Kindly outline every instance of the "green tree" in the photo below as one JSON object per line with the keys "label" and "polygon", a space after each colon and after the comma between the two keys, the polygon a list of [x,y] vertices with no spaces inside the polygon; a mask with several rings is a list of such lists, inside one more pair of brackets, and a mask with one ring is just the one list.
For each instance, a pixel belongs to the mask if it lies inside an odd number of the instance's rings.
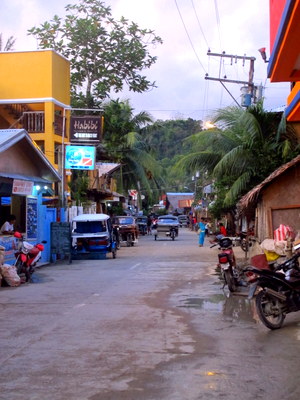
{"label": "green tree", "polygon": [[291,126],[286,126],[284,114],[265,111],[261,102],[245,110],[235,107],[226,108],[218,111],[214,117],[214,123],[218,124],[220,128],[207,130],[195,135],[188,139],[193,145],[195,151],[183,157],[177,164],[177,168],[185,168],[191,171],[205,168],[219,184],[221,194],[223,191],[223,207],[233,207],[241,195],[242,195],[264,179],[278,167],[292,158],[299,153],[299,144],[295,133]]}
{"label": "green tree", "polygon": [[135,92],[143,92],[155,86],[155,82],[150,82],[141,72],[155,64],[157,58],[149,53],[149,46],[155,46],[163,41],[152,30],[139,28],[137,24],[122,17],[120,21],[115,20],[112,16],[110,7],[106,7],[104,2],[99,0],[78,0],[78,4],[69,5],[65,7],[67,14],[63,20],[56,14],[50,22],[45,22],[39,27],[34,27],[28,30],[28,34],[35,36],[41,49],[52,48],[70,60],[71,66],[71,81],[73,105],[89,107],[93,107],[109,95],[110,91],[120,92],[123,88],[124,83],[128,85],[129,89]]}
{"label": "green tree", "polygon": [[4,51],[4,52],[8,51],[12,51],[16,40],[13,36],[10,36],[6,42],[5,46],[3,43],[2,33],[0,33],[0,51]]}
{"label": "green tree", "polygon": [[155,159],[151,154],[150,147],[143,141],[143,129],[148,122],[149,124],[152,120],[149,114],[145,112],[134,115],[128,101],[113,100],[104,104],[104,119],[105,121],[102,147],[98,149],[98,158],[102,159],[106,158],[110,160],[121,164],[121,168],[119,174],[119,184],[121,190],[136,189],[146,193],[150,201],[157,195],[161,181],[160,176],[161,170]]}

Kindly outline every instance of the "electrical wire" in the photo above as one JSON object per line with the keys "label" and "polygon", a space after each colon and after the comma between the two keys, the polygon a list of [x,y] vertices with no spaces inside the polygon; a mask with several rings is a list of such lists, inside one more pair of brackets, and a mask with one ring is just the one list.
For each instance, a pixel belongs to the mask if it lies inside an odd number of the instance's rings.
{"label": "electrical wire", "polygon": [[181,13],[178,5],[176,0],[174,0],[176,7],[183,25],[188,38],[195,55],[200,65],[206,74],[206,71],[196,51],[190,36],[189,34],[186,26]]}
{"label": "electrical wire", "polygon": [[219,37],[220,49],[222,49],[221,35],[220,24],[220,19],[218,7],[217,0],[214,0],[216,16],[218,31]]}
{"label": "electrical wire", "polygon": [[206,38],[203,30],[199,19],[198,16],[194,3],[194,1],[192,0],[191,1],[193,8],[198,24],[203,37],[206,43],[208,49],[209,47],[209,46],[208,42]]}

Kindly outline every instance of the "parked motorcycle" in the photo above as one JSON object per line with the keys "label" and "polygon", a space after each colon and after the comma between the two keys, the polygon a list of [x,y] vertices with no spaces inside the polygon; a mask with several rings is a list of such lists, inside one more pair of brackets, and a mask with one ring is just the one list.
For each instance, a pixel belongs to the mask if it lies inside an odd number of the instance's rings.
{"label": "parked motorcycle", "polygon": [[272,270],[268,269],[260,269],[250,266],[245,269],[245,273],[248,279],[250,286],[248,298],[252,299],[256,295],[255,303],[258,315],[262,323],[268,328],[272,330],[281,328],[285,318],[288,313],[300,310],[300,269],[299,265],[300,247],[300,243],[293,248],[296,253],[290,258],[280,264],[274,265]]}
{"label": "parked motorcycle", "polygon": [[211,246],[211,248],[217,245],[219,246],[219,250],[221,251],[218,255],[218,265],[221,270],[221,274],[224,281],[223,289],[227,285],[230,292],[235,292],[240,284],[240,274],[237,268],[236,261],[233,249],[233,244],[232,240],[228,237],[224,237],[219,239],[216,243]]}
{"label": "parked motorcycle", "polygon": [[24,274],[27,282],[29,281],[34,271],[34,268],[41,257],[42,252],[44,249],[43,243],[46,243],[46,241],[42,241],[42,243],[32,244],[25,241],[23,236],[20,232],[15,232],[14,237],[18,239],[17,250],[15,254],[16,260],[14,264],[17,270],[18,275]]}

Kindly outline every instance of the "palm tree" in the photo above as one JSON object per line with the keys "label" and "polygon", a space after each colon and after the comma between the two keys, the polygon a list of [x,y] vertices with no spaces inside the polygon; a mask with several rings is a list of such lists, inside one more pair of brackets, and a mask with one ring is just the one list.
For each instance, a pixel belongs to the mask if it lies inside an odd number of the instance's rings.
{"label": "palm tree", "polygon": [[4,47],[3,44],[2,33],[0,33],[0,51],[12,51],[15,43],[16,39],[13,38],[13,36],[10,36],[7,41]]}
{"label": "palm tree", "polygon": [[160,167],[152,155],[150,149],[145,143],[142,136],[143,128],[148,123],[153,121],[149,113],[143,112],[133,115],[133,110],[130,106],[128,101],[113,100],[104,105],[104,130],[102,154],[98,152],[98,159],[105,157],[110,160],[121,164],[119,180],[121,190],[134,189],[141,189],[146,192],[149,197],[153,198],[153,192],[156,194],[160,184]]}
{"label": "palm tree", "polygon": [[294,157],[299,151],[299,144],[295,133],[291,126],[286,126],[284,114],[264,111],[262,101],[246,110],[236,107],[230,107],[219,110],[215,115],[213,121],[219,125],[219,129],[212,129],[201,132],[188,139],[195,143],[196,151],[180,160],[179,167],[184,166],[191,170],[204,169],[208,171],[215,180],[226,182],[227,189],[224,201],[224,205],[233,207],[240,196],[260,182],[279,166]]}

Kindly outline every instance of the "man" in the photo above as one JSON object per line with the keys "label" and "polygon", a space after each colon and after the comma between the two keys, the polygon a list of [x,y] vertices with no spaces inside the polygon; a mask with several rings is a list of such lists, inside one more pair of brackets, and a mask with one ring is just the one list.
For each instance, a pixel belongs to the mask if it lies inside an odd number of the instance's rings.
{"label": "man", "polygon": [[14,225],[16,221],[16,217],[14,215],[10,215],[8,219],[2,226],[0,230],[0,233],[4,235],[13,235],[14,233]]}

